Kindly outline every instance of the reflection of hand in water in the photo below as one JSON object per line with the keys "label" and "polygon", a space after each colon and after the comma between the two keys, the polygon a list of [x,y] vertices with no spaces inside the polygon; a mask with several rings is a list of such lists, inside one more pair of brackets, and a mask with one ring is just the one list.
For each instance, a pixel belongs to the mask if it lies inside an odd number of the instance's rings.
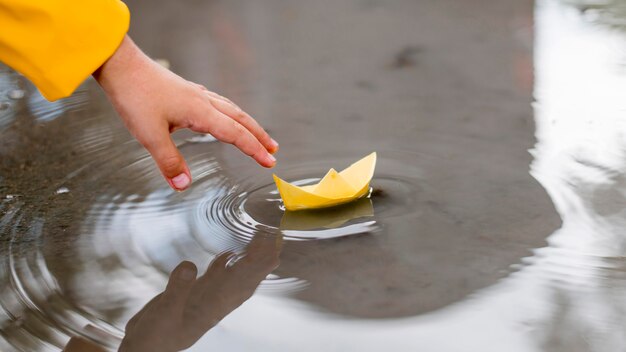
{"label": "reflection of hand in water", "polygon": [[[186,261],[179,264],[172,272],[165,291],[155,297],[138,313],[126,325],[126,335],[120,347],[120,351],[146,352],[177,351],[188,348],[227,315],[251,297],[260,282],[273,270],[277,267],[282,241],[281,237],[256,235],[244,252],[242,257],[229,252],[217,256],[209,266],[205,274],[196,279],[197,270],[195,265]],[[233,262],[234,258],[240,258]]]}

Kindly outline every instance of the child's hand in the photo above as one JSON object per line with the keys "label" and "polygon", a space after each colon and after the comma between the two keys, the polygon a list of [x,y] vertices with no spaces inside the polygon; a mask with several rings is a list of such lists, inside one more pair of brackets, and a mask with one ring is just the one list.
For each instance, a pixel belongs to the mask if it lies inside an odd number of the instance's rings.
{"label": "child's hand", "polygon": [[116,52],[94,75],[104,90],[130,131],[152,156],[171,187],[177,190],[184,190],[191,184],[190,173],[185,161],[170,137],[170,133],[178,129],[185,128],[198,132],[211,134],[220,141],[233,144],[243,152],[253,158],[263,167],[273,167],[276,161],[271,154],[278,150],[278,145],[254,119],[229,100],[197,84],[185,80],[151,60],[134,44],[130,38],[126,37]]}

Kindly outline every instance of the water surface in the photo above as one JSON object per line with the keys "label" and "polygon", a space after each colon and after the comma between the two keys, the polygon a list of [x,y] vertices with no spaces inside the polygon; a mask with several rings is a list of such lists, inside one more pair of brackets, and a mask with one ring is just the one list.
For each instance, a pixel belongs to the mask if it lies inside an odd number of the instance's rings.
{"label": "water surface", "polygon": [[[187,4],[135,0],[127,2],[135,16],[131,35],[153,57],[168,60],[173,70],[237,101],[262,123],[281,144],[276,172],[289,182],[315,182],[330,167],[340,169],[374,150],[380,156],[370,197],[332,211],[285,214],[269,171],[212,138],[181,132],[174,136],[192,171],[194,186],[182,194],[169,189],[145,151],[128,134],[94,81],[88,80],[72,98],[47,104],[25,79],[4,66],[0,70],[0,334],[1,350],[58,351],[71,341],[89,341],[106,349],[145,351],[176,349],[246,351],[380,351],[616,351],[624,349],[624,210],[624,65],[624,38],[618,6],[592,6],[570,1],[423,1],[263,2],[217,1]],[[177,274],[196,265],[198,278],[190,289]]]}

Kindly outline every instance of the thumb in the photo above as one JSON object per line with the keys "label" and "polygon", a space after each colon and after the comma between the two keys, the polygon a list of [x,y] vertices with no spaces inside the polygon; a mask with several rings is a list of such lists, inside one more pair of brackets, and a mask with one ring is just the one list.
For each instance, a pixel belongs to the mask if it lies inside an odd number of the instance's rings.
{"label": "thumb", "polygon": [[183,157],[172,140],[167,130],[165,133],[160,132],[144,145],[150,153],[155,161],[161,172],[171,187],[175,190],[182,191],[188,188],[191,183],[191,176],[187,165]]}
{"label": "thumb", "polygon": [[182,261],[172,272],[165,290],[162,295],[162,298],[169,307],[175,311],[181,311],[186,302],[188,296],[196,280],[197,268],[193,263],[186,261]]}

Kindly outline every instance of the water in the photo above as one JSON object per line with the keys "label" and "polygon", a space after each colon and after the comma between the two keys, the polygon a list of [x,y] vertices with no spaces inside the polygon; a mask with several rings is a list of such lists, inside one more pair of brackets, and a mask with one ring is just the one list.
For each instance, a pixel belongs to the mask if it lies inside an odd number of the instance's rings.
{"label": "water", "polygon": [[[194,186],[180,194],[169,189],[145,151],[131,138],[96,85],[90,79],[69,99],[47,104],[24,78],[2,66],[0,73],[0,350],[30,351],[87,350],[86,344],[129,351],[217,350],[238,351],[533,351],[621,351],[626,347],[625,292],[624,134],[625,42],[623,3],[593,4],[575,1],[541,0],[534,4],[517,1],[414,1],[216,2],[183,4],[128,1],[134,16],[131,34],[150,55],[168,61],[172,69],[233,99],[259,119],[281,144],[277,169],[269,171],[210,137],[178,131],[174,136],[192,171]],[[379,159],[369,198],[326,212],[284,213],[270,173],[304,184],[316,181],[330,166],[339,169],[375,150]],[[181,276],[185,268],[199,277],[186,282]]]}

